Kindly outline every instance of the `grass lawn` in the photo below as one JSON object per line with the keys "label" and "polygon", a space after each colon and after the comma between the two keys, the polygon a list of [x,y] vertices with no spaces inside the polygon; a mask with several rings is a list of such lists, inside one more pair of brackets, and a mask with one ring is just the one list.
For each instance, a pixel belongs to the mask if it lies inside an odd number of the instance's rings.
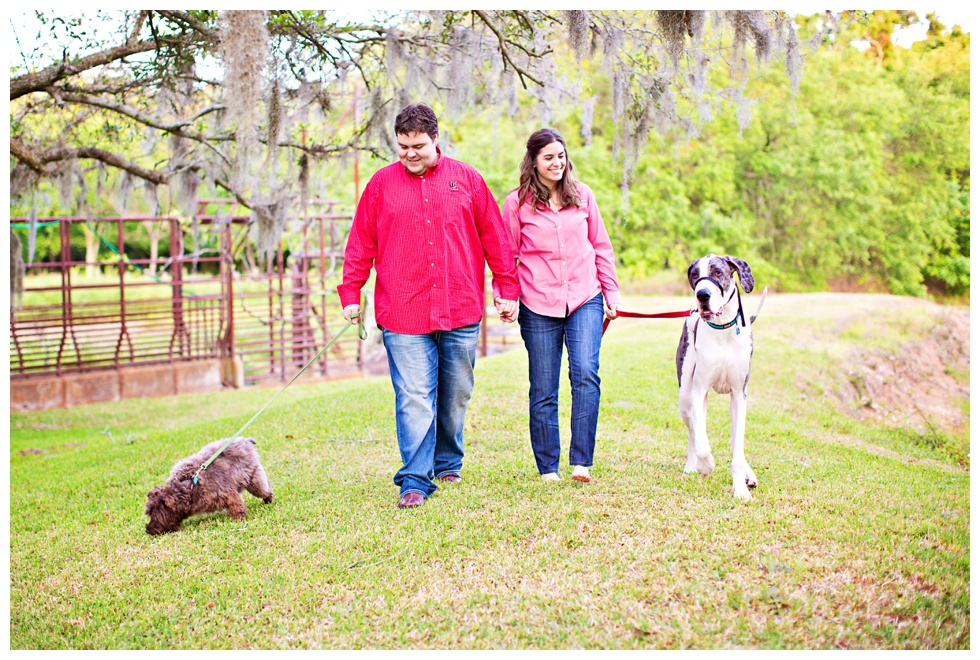
{"label": "grass lawn", "polygon": [[[678,414],[674,357],[681,321],[621,319],[613,324],[602,347],[602,401],[593,485],[572,482],[566,463],[570,397],[565,382],[561,402],[564,451],[561,482],[547,485],[537,477],[527,435],[527,355],[521,348],[477,362],[476,388],[467,417],[464,482],[442,487],[420,510],[400,511],[391,477],[400,464],[394,433],[393,395],[388,377],[293,385],[250,427],[277,497],[269,506],[246,494],[247,523],[235,523],[224,513],[190,519],[178,533],[152,538],[144,532],[146,493],[163,482],[174,462],[238,428],[277,391],[269,388],[114,403],[10,416],[10,645],[12,649],[389,648],[970,648],[970,490],[969,431],[922,433],[854,420],[827,394],[847,380],[838,375],[856,351],[890,349],[920,338],[945,311],[926,301],[883,296],[771,295],[757,322],[745,452],[760,481],[751,502],[734,501],[730,493],[727,397],[709,397],[709,432],[718,468],[709,478],[683,474],[687,434]],[[683,308],[688,298],[627,297],[624,307],[640,312]]]}

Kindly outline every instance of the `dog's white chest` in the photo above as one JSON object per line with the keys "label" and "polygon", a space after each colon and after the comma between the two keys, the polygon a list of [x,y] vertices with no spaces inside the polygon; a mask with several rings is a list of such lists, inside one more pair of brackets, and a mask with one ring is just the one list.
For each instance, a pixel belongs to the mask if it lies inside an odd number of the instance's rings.
{"label": "dog's white chest", "polygon": [[749,328],[729,328],[721,331],[703,326],[697,329],[691,350],[695,365],[692,376],[704,389],[712,389],[718,393],[725,394],[743,389],[747,378],[751,354],[751,332]]}

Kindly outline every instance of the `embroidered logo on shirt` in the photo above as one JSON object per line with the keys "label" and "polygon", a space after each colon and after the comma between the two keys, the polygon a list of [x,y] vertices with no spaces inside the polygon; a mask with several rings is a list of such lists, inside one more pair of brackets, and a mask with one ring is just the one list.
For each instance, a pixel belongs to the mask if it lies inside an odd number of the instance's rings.
{"label": "embroidered logo on shirt", "polygon": [[457,182],[453,180],[449,182],[449,187],[451,191],[458,191]]}

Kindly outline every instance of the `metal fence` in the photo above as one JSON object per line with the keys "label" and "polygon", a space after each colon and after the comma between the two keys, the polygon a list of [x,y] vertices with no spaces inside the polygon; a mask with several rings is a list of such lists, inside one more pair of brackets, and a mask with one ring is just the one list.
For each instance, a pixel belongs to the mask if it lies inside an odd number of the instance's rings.
{"label": "metal fence", "polygon": [[[246,383],[287,379],[344,325],[334,287],[351,216],[334,212],[334,202],[314,201],[299,230],[279,242],[275,253],[259,268],[251,251],[248,217],[228,215],[232,209],[225,200],[200,200],[193,224],[189,227],[170,217],[127,216],[99,218],[96,223],[83,217],[38,218],[35,227],[57,228],[57,248],[47,261],[26,263],[22,305],[10,309],[10,378],[62,375],[123,367],[238,356],[244,361]],[[356,337],[345,337],[309,371],[323,376],[359,369],[360,349]],[[154,258],[133,248],[137,234],[152,229],[167,241],[162,254]],[[72,244],[81,241],[82,228],[99,240],[99,259],[73,258]],[[28,218],[11,218],[11,226],[27,245]]]}
{"label": "metal fence", "polygon": [[[336,211],[336,201],[311,200],[303,219],[295,218],[288,220],[294,230],[277,244],[275,253],[263,258],[254,253],[248,225],[242,224],[233,238],[232,254],[242,267],[230,271],[233,300],[231,304],[234,338],[233,351],[244,361],[246,382],[287,381],[326,343],[345,326],[336,289],[342,271],[343,253],[351,222],[351,214]],[[355,333],[347,333],[307,371],[320,376],[336,375],[360,369],[363,359],[363,348]],[[220,222],[231,201],[227,200],[199,200],[197,217],[200,222],[209,223]]]}
{"label": "metal fence", "polygon": [[[249,217],[232,215],[234,201],[201,199],[192,223],[182,223],[174,217],[132,216],[106,217],[94,221],[83,217],[38,218],[34,227],[42,227],[50,245],[47,261],[26,262],[22,305],[10,309],[10,373],[12,379],[71,374],[141,365],[236,357],[242,359],[246,384],[288,380],[345,325],[336,289],[341,279],[343,252],[352,219],[349,213],[338,212],[334,201],[311,200],[301,216],[287,219],[290,229],[266,258],[254,253]],[[325,377],[360,371],[378,360],[378,345],[366,356],[367,347],[348,331],[306,373]],[[482,328],[480,355],[505,347],[516,328],[500,324],[490,305]],[[27,218],[11,218],[11,228],[26,246],[30,224]],[[77,258],[86,231],[89,241],[98,240],[97,258]],[[164,244],[159,254],[147,254],[145,238],[152,232]]]}
{"label": "metal fence", "polygon": [[[10,372],[12,378],[40,375],[61,375],[117,367],[126,364],[151,364],[216,357],[222,349],[221,339],[230,329],[223,277],[187,277],[180,256],[167,262],[156,260],[163,276],[146,277],[145,272],[154,260],[136,258],[127,253],[126,236],[147,223],[169,225],[170,253],[179,255],[180,228],[177,219],[129,216],[102,218],[97,227],[104,232],[111,226],[117,240],[102,247],[111,255],[105,260],[78,260],[72,256],[73,227],[88,226],[86,217],[38,218],[39,224],[58,227],[59,258],[50,261],[25,264],[26,273],[22,307],[10,309]],[[187,294],[186,285],[206,286],[207,293]],[[12,228],[29,224],[26,219],[12,217]],[[81,268],[100,273],[99,277],[82,277]],[[221,264],[219,256],[201,258]]]}

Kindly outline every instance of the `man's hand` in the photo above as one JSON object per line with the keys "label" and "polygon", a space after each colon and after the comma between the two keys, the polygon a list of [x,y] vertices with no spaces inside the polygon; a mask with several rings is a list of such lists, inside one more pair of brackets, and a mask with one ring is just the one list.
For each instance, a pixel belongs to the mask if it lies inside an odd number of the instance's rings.
{"label": "man's hand", "polygon": [[619,307],[620,306],[617,304],[606,306],[605,313],[605,317],[608,319],[615,319],[617,316]]}
{"label": "man's hand", "polygon": [[515,321],[517,316],[518,305],[517,301],[509,300],[497,297],[494,300],[495,307],[502,321],[506,323],[510,323]]}
{"label": "man's hand", "polygon": [[343,310],[344,319],[354,324],[360,315],[360,305],[358,304],[347,305]]}

